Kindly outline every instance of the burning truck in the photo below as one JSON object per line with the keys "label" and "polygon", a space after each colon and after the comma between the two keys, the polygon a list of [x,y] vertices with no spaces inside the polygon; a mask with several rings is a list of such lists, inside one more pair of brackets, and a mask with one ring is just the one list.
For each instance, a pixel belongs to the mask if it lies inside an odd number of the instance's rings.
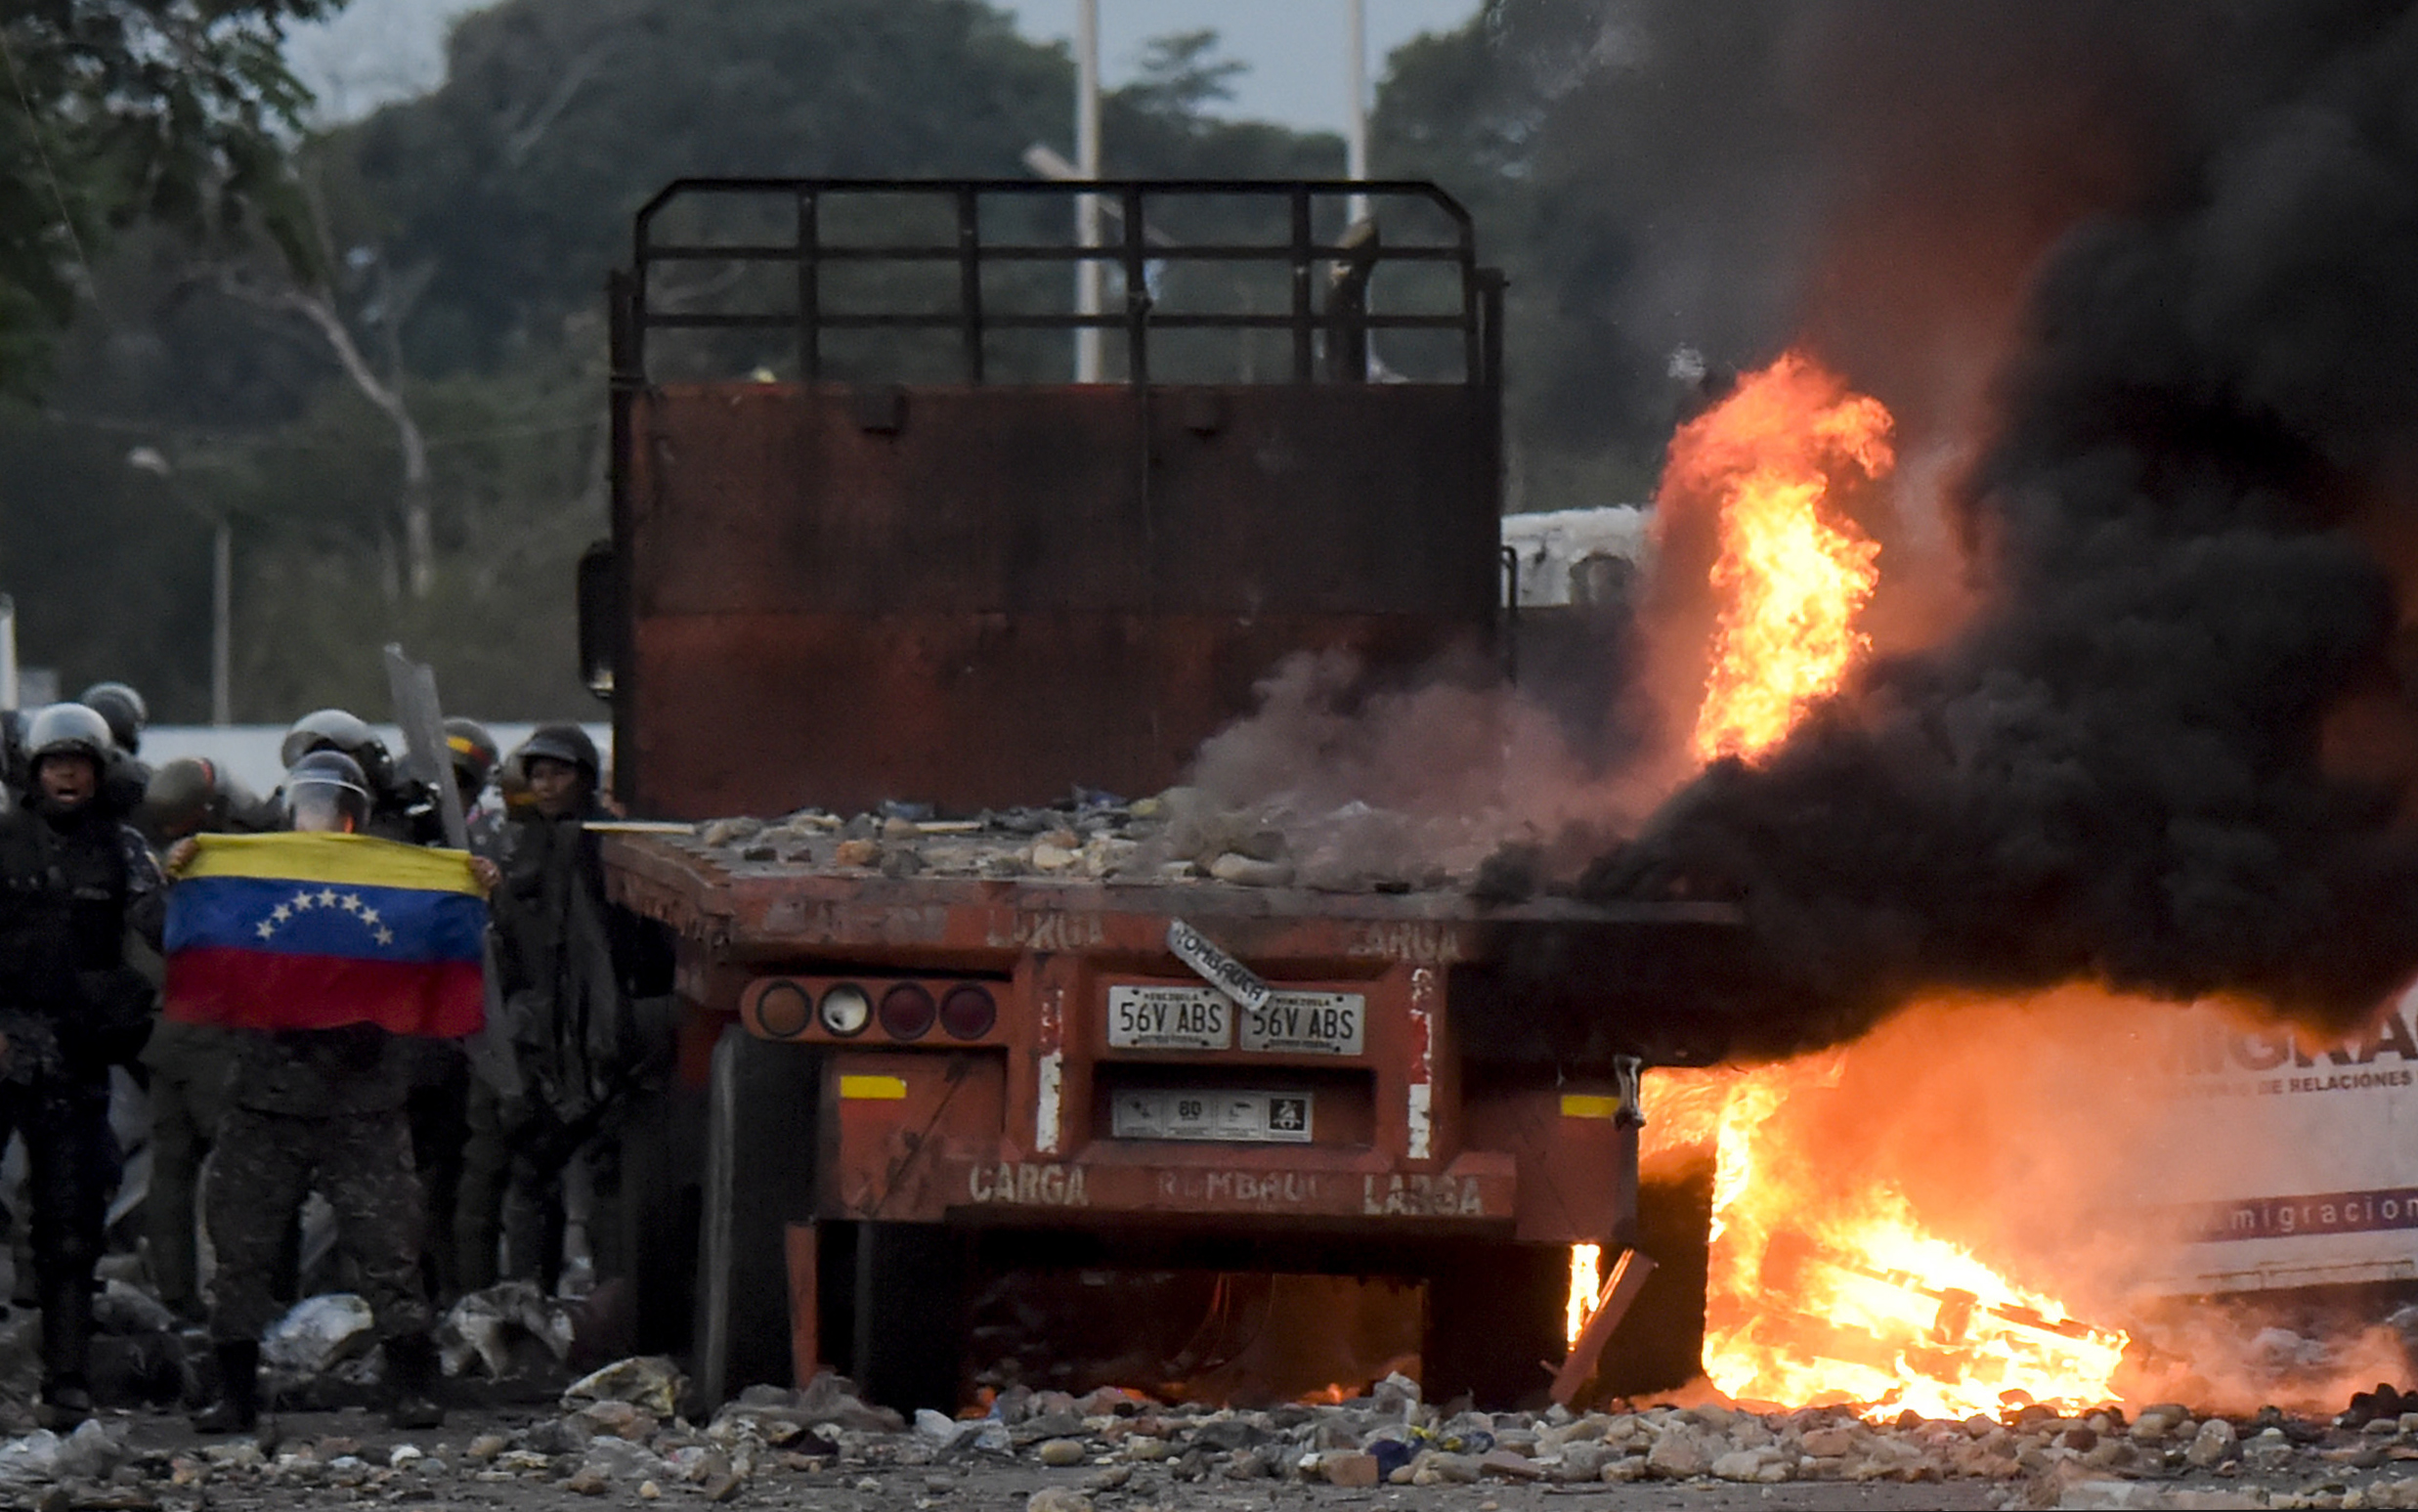
{"label": "burning truck", "polygon": [[[2176,107],[2134,147],[2158,194],[2117,172],[2030,216],[1978,265],[2024,298],[1959,329],[1989,350],[1929,353],[1966,388],[1930,405],[1928,451],[1903,468],[1895,417],[1816,355],[1859,345],[1839,311],[1806,312],[1815,343],[1723,385],[1673,438],[1655,509],[1652,581],[1588,583],[1639,609],[1584,752],[1555,746],[1572,724],[1438,670],[1530,647],[1499,610],[1496,287],[1447,202],[1409,185],[1377,190],[1384,238],[1344,227],[1326,186],[1101,186],[1122,310],[1038,316],[1012,296],[1096,251],[1001,235],[988,196],[1045,201],[1035,186],[851,186],[926,205],[923,240],[839,213],[847,185],[687,185],[642,216],[636,281],[617,303],[616,540],[583,574],[585,658],[614,695],[625,795],[669,816],[789,815],[760,829],[616,840],[617,895],[681,930],[696,1158],[702,1356],[716,1387],[817,1359],[851,1361],[893,1401],[950,1397],[967,1277],[981,1268],[1193,1265],[1403,1276],[1424,1284],[1430,1389],[1520,1396],[1566,1338],[1588,1363],[1589,1244],[1701,1253],[1703,1361],[1710,1388],[1739,1401],[1957,1416],[2099,1402],[2281,1402],[2265,1357],[2288,1357],[2310,1400],[2405,1371],[2382,1292],[2407,1275],[2408,1191],[2396,1178],[2408,1019],[2378,1016],[2418,969],[2418,732],[2406,593],[2418,248],[2403,96],[2418,39],[2402,7],[2349,4],[2319,23],[2253,7],[2156,61],[2134,99]],[[1292,740],[1295,769],[1483,769],[1526,801],[1462,829],[1364,813],[1281,844],[1178,797],[1016,810],[1078,780],[1130,797],[1229,760],[1247,769],[1248,729]],[[2245,1290],[2297,1298],[2353,1292],[2353,1326],[2223,1338]],[[1027,341],[1088,324],[1113,336],[1112,384],[1057,385]],[[1172,194],[1265,197],[1264,233],[1187,238]],[[1701,1200],[1655,1238],[1631,1121],[1643,1097],[1645,1177],[1674,1164]],[[1809,9],[1815,66],[1863,66],[1862,12]],[[862,381],[868,336],[929,341],[921,379]],[[753,201],[741,231],[669,235],[688,193]],[[1833,246],[1919,303],[1894,236]],[[740,344],[792,341],[789,380],[726,381]],[[1997,7],[1938,7],[1921,22],[1951,33],[2031,24]],[[665,367],[675,333],[723,366],[715,381],[680,383]],[[1197,264],[1266,269],[1204,310]],[[2174,15],[2112,7],[2104,24],[2161,36]],[[2013,189],[2049,154],[1941,194]],[[1187,343],[1223,332],[1233,360],[1213,372]],[[1909,224],[1965,252],[1957,216]],[[1484,834],[1467,881],[1439,858]]]}
{"label": "burning truck", "polygon": [[[1346,658],[1377,686],[1459,657],[1490,682],[1499,644],[1500,279],[1480,264],[1466,212],[1430,186],[1151,182],[1085,186],[1119,228],[1095,251],[1065,238],[1076,192],[1028,182],[679,182],[638,213],[633,265],[614,298],[614,540],[583,565],[583,643],[590,684],[612,697],[620,799],[667,822],[783,814],[772,822],[641,825],[604,847],[615,899],[677,936],[682,1100],[630,1146],[661,1169],[634,1172],[643,1337],[692,1328],[701,1388],[713,1395],[839,1364],[885,1403],[953,1408],[968,1396],[968,1303],[981,1276],[1045,1269],[1390,1276],[1426,1289],[1415,1348],[1431,1392],[1506,1402],[1539,1392],[1568,1344],[1573,1245],[1611,1255],[1634,1245],[1637,1069],[1670,1005],[1661,966],[1734,931],[1722,901],[1481,904],[1419,848],[1327,867],[1171,787],[1202,741],[1251,710],[1258,682],[1285,658]],[[1506,1026],[1529,1014],[1495,969],[1545,932],[1625,966],[1637,1005],[1547,1049]],[[1121,310],[1099,318],[1064,310],[1065,273],[1088,256],[1123,281]],[[1072,386],[1050,378],[1070,332],[1103,342],[1112,381]],[[875,337],[919,382],[863,380]],[[1346,227],[1348,196],[1369,197],[1376,222]],[[1369,382],[1373,342],[1397,381]]]}

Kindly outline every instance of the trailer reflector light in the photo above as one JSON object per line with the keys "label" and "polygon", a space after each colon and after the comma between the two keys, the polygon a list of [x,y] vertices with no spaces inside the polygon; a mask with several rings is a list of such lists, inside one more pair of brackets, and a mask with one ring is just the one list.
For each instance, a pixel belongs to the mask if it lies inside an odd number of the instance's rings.
{"label": "trailer reflector light", "polygon": [[998,1015],[996,1003],[991,994],[981,986],[963,984],[951,989],[942,1000],[939,1010],[939,1023],[951,1037],[961,1040],[980,1039],[996,1026]]}
{"label": "trailer reflector light", "polygon": [[936,1006],[931,994],[920,984],[908,982],[894,985],[885,993],[879,1008],[879,1018],[884,1029],[891,1038],[907,1041],[919,1039],[930,1030],[936,1017]]}
{"label": "trailer reflector light", "polygon": [[1622,1108],[1622,1100],[1617,1096],[1577,1094],[1563,1094],[1560,1101],[1562,1117],[1618,1120]]}
{"label": "trailer reflector light", "polygon": [[903,1077],[876,1074],[844,1074],[840,1077],[840,1095],[842,1101],[903,1101],[907,1095],[907,1084]]}
{"label": "trailer reflector light", "polygon": [[851,1038],[864,1030],[872,1015],[872,1006],[864,990],[854,984],[841,983],[826,990],[821,1001],[819,1015],[824,1029],[835,1036]]}
{"label": "trailer reflector light", "polygon": [[757,999],[757,1020],[765,1034],[782,1039],[795,1038],[805,1031],[812,1019],[812,1006],[803,990],[794,982],[778,981],[765,988]]}

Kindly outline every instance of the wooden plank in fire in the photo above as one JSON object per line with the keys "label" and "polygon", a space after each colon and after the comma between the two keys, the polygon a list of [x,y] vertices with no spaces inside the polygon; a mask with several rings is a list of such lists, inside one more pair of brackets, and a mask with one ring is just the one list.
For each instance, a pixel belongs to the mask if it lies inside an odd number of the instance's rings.
{"label": "wooden plank in fire", "polygon": [[1961,1338],[1968,1329],[1972,1317],[1986,1316],[2008,1326],[2086,1343],[2102,1337],[2101,1331],[2076,1319],[2051,1319],[2035,1309],[2011,1304],[1982,1305],[1977,1295],[1965,1289],[1934,1286],[1910,1273],[1865,1265],[1834,1256],[1824,1256],[1828,1263],[1839,1270],[1905,1290],[1940,1304],[1938,1330],[1951,1338]]}

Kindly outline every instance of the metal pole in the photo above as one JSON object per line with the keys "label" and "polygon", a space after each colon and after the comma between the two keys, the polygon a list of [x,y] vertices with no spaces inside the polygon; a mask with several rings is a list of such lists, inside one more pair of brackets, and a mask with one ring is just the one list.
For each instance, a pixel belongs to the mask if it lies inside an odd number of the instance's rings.
{"label": "metal pole", "polygon": [[213,626],[211,687],[211,723],[218,728],[231,725],[231,675],[232,523],[222,514],[215,522],[213,549]]}
{"label": "metal pole", "polygon": [[[1082,178],[1094,182],[1101,176],[1101,85],[1099,48],[1099,0],[1079,0],[1076,47],[1078,68],[1076,164]],[[1086,257],[1076,267],[1076,308],[1078,314],[1094,318],[1101,312],[1103,280],[1099,261]],[[1075,333],[1075,382],[1101,382],[1102,364],[1101,331],[1086,326]],[[1083,249],[1101,245],[1101,208],[1098,195],[1088,194],[1076,196],[1077,241]]]}
{"label": "metal pole", "polygon": [[[1369,177],[1365,21],[1365,0],[1347,0],[1347,36],[1350,105],[1347,120],[1347,177],[1356,182],[1365,182]],[[1362,194],[1353,194],[1349,201],[1350,219],[1356,223],[1366,219],[1369,213],[1368,198]]]}
{"label": "metal pole", "polygon": [[15,711],[19,706],[19,673],[16,632],[16,610],[11,595],[0,594],[0,711]]}

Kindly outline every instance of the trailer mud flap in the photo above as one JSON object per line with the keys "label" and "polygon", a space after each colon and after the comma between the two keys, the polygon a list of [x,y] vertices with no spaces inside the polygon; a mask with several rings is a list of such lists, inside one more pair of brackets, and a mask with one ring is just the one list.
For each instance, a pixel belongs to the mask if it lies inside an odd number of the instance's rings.
{"label": "trailer mud flap", "polygon": [[911,1221],[939,1219],[961,1188],[945,1173],[939,1157],[946,1151],[995,1147],[1003,1126],[1006,1098],[1004,1059],[994,1054],[833,1054],[826,1066],[827,1104],[836,1123],[836,1155],[825,1217]]}

